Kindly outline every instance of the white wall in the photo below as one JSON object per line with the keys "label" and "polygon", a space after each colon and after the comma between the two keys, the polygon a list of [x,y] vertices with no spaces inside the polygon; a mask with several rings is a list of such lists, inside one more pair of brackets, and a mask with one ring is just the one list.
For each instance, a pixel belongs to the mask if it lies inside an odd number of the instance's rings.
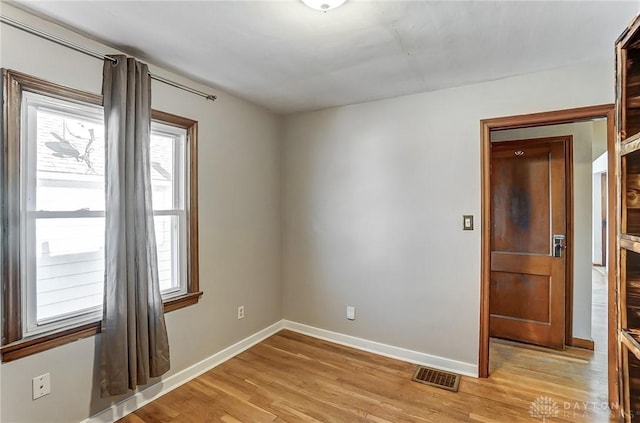
{"label": "white wall", "polygon": [[[603,217],[607,217],[607,210],[603,210],[602,205],[602,175],[608,173],[608,156],[606,152],[601,154],[598,158],[594,160],[592,165],[593,181],[593,262],[608,267],[608,263],[602,263],[602,251],[603,247],[602,234],[602,223]],[[604,186],[605,194],[608,199],[608,187]]]}
{"label": "white wall", "polygon": [[574,265],[573,282],[573,337],[591,340],[592,278],[592,189],[592,166],[593,122],[587,122],[498,131],[492,131],[491,141],[501,141],[569,135],[573,135],[573,213],[574,233],[572,245]]}
{"label": "white wall", "polygon": [[603,246],[602,237],[602,198],[601,200],[602,192],[602,184],[601,179],[602,173],[594,173],[592,175],[593,184],[592,182],[592,262],[596,265],[606,265],[602,259],[602,250]]}
{"label": "white wall", "polygon": [[[608,267],[608,263],[602,263],[602,251],[603,247],[602,234],[602,221],[603,217],[602,202],[602,178],[602,174],[607,172],[608,163],[607,148],[607,123],[606,119],[601,119],[593,122],[592,167],[593,186],[592,191],[593,201],[592,199],[593,209],[593,253],[593,264],[601,264]],[[606,218],[607,210],[603,210]],[[605,191],[608,189],[605,185]]]}
{"label": "white wall", "polygon": [[[199,161],[200,285],[204,295],[200,304],[166,314],[172,361],[171,375],[282,319],[281,266],[281,119],[272,113],[222,92],[215,92],[219,99],[214,103],[154,81],[152,86],[153,108],[199,121]],[[0,422],[77,422],[107,407],[110,401],[99,398],[99,392],[94,383],[94,355],[99,336],[82,340],[2,365]],[[101,91],[102,65],[100,61],[22,32],[3,24],[0,28],[0,66],[33,75],[53,82],[96,93]],[[110,53],[115,51],[31,16],[2,2],[2,14],[101,52]],[[31,378],[47,372],[51,374],[52,394],[35,401],[31,401]],[[151,66],[152,72],[207,91],[213,90]],[[246,316],[243,320],[236,320],[236,306],[245,304]]]}
{"label": "white wall", "polygon": [[[613,101],[613,50],[612,59],[486,83],[285,117],[284,176],[284,314],[287,319],[326,329],[476,365],[478,361],[480,282],[480,145],[479,123],[481,119],[609,103]],[[462,232],[462,214],[475,214],[476,231]],[[346,305],[357,306],[356,321],[345,320]]]}
{"label": "white wall", "polygon": [[596,160],[597,158],[601,157],[603,153],[607,151],[607,119],[599,119],[593,121],[593,133],[592,156],[592,160]]}

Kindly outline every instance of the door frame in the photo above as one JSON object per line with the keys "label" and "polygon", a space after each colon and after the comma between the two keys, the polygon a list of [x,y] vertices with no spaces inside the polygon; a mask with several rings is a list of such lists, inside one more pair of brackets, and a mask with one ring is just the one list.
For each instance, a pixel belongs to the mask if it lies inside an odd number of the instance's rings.
{"label": "door frame", "polygon": [[[518,145],[526,144],[547,143],[554,141],[562,142],[564,151],[564,183],[565,187],[564,191],[565,199],[565,230],[564,234],[566,237],[565,245],[566,249],[565,265],[564,310],[564,345],[572,345],[573,336],[572,331],[573,323],[572,319],[573,305],[573,284],[574,262],[573,250],[574,232],[574,200],[573,196],[574,192],[573,175],[574,168],[573,163],[573,135],[559,135],[559,136],[528,138],[501,141],[494,143],[489,142],[489,166],[491,163],[491,146],[496,144],[519,143]],[[489,218],[486,227],[491,228],[491,206],[489,203]],[[492,236],[489,230],[488,237]],[[489,185],[491,181],[489,174]],[[489,248],[489,255],[492,253]],[[489,196],[488,201],[492,201]],[[488,266],[492,265],[489,261]]]}
{"label": "door frame", "polygon": [[[479,353],[478,371],[480,377],[489,377],[489,327],[490,315],[489,304],[490,282],[490,216],[491,206],[490,181],[491,143],[490,136],[492,130],[513,129],[548,125],[572,123],[606,117],[607,124],[608,180],[609,199],[608,204],[608,251],[615,251],[617,219],[615,212],[616,177],[619,172],[616,159],[616,145],[614,137],[614,104],[601,105],[553,111],[480,120],[481,156],[481,262]],[[608,277],[608,374],[609,402],[613,405],[619,404],[617,372],[618,363],[617,358],[616,325],[617,314],[615,277],[617,263],[616,254],[609,254],[608,259],[609,270]]]}

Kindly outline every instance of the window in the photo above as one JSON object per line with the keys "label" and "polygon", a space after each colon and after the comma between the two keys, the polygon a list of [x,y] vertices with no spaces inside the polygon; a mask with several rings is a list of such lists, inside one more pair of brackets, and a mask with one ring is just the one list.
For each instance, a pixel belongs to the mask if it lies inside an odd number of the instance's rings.
{"label": "window", "polygon": [[[2,352],[4,362],[97,332],[102,311],[104,266],[105,155],[103,115],[101,97],[55,85],[7,70],[3,72],[8,101],[5,105],[5,157],[3,161],[3,204],[2,265],[2,281],[4,290]],[[196,172],[196,122],[154,110],[151,131],[151,177],[160,284],[166,312],[197,302],[201,294],[198,290]]]}
{"label": "window", "polygon": [[93,105],[75,103],[24,91],[21,104],[20,165],[20,232],[24,247],[20,265],[23,312],[23,337],[82,322],[100,318],[103,289],[104,265],[104,128],[101,108]]}
{"label": "window", "polygon": [[154,210],[154,219],[158,257],[158,267],[161,291],[165,298],[184,294],[186,290],[185,240],[183,235],[186,230],[184,199],[186,184],[185,147],[187,134],[185,129],[171,126],[153,121],[151,135],[151,160],[152,198]]}

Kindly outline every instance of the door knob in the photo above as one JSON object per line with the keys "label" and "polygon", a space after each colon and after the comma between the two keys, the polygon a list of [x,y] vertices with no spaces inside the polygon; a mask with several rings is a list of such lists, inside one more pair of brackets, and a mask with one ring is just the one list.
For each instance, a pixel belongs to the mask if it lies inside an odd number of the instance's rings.
{"label": "door knob", "polygon": [[562,250],[567,247],[564,246],[565,235],[558,234],[554,234],[553,237],[553,256],[556,257],[561,257],[562,255]]}

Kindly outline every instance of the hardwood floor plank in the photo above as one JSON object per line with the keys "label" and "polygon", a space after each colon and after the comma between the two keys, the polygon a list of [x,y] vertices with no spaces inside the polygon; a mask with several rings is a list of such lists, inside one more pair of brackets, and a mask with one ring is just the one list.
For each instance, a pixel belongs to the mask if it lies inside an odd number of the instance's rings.
{"label": "hardwood floor plank", "polygon": [[[594,423],[618,421],[607,408],[607,380],[606,339],[595,335],[596,351],[568,348],[564,351],[553,351],[506,341],[492,340],[490,348],[491,360],[491,377],[484,379],[462,377],[459,392],[455,393],[410,381],[415,365],[284,330],[122,419],[126,423],[176,423],[203,422],[350,423],[356,422],[385,423],[431,422],[436,423],[480,422],[485,423],[513,423],[543,421],[531,413],[532,405],[546,396],[557,408],[557,415],[544,417],[550,422]],[[603,318],[596,313],[607,313],[596,295],[596,289],[606,292],[594,284],[594,328],[606,328]]]}
{"label": "hardwood floor plank", "polygon": [[409,422],[506,422],[513,423],[534,421],[529,412],[533,401],[540,397],[549,397],[556,402],[559,414],[553,421],[580,422],[610,422],[608,410],[598,409],[606,399],[606,364],[594,362],[603,360],[601,356],[592,352],[548,352],[504,342],[491,342],[492,376],[487,379],[462,378],[459,392],[455,393],[412,382],[410,378],[415,368],[412,364],[376,355],[287,331],[282,331],[250,349],[148,405],[121,421],[129,423],[205,421],[240,422],[350,422],[398,423]]}

